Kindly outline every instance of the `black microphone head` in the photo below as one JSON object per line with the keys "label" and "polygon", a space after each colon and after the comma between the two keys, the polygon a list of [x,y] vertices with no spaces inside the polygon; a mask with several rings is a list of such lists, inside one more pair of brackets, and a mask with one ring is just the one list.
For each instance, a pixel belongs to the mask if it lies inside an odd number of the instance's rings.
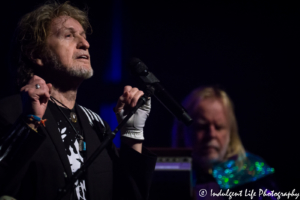
{"label": "black microphone head", "polygon": [[130,70],[131,68],[131,73],[136,76],[146,76],[148,73],[148,67],[138,58],[132,58],[129,64]]}

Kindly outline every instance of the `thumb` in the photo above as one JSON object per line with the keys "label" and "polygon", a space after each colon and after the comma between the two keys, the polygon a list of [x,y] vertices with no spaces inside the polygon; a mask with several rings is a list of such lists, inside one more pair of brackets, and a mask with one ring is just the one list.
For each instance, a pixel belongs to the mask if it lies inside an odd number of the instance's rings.
{"label": "thumb", "polygon": [[[113,109],[115,113],[119,113],[124,107],[125,105],[124,101],[125,99],[124,94],[120,96],[118,100],[117,105],[113,108],[115,109]],[[126,94],[125,95],[126,97]]]}
{"label": "thumb", "polygon": [[124,108],[125,104],[126,103],[121,102],[123,101],[118,100],[117,104],[114,108],[114,112],[117,113],[118,113]]}

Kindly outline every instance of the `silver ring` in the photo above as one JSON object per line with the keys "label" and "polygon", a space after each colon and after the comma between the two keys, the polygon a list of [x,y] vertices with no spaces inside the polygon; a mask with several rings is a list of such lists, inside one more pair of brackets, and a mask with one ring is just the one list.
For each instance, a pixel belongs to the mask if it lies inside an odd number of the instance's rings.
{"label": "silver ring", "polygon": [[36,89],[39,89],[41,86],[38,84],[35,85]]}

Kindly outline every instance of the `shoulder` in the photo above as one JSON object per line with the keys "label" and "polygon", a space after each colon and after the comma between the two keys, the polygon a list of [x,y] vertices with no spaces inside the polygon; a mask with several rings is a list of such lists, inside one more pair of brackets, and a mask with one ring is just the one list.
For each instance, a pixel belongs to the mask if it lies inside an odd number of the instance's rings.
{"label": "shoulder", "polygon": [[247,183],[256,182],[256,181],[274,173],[274,168],[270,167],[265,161],[265,160],[260,157],[253,154],[247,152],[246,157],[243,161],[243,163],[241,166],[238,161],[233,159],[229,159],[228,161],[218,164],[213,167],[213,172],[212,174],[222,189],[226,189],[239,186]]}
{"label": "shoulder", "polygon": [[97,134],[100,138],[100,140],[102,140],[105,134],[111,132],[111,130],[107,122],[100,117],[97,113],[83,106],[76,104],[76,110],[81,121],[83,127],[87,128],[90,127],[99,134]]}
{"label": "shoulder", "polygon": [[15,94],[17,95],[14,95],[0,99],[0,120],[3,125],[4,121],[5,123],[9,123],[11,124],[15,122],[22,112],[22,104],[21,95],[19,94]]}
{"label": "shoulder", "polygon": [[83,106],[79,105],[78,104],[79,110],[82,110],[85,115],[86,115],[88,119],[90,124],[93,126],[95,122],[96,123],[100,123],[104,126],[105,126],[104,122],[98,114],[87,108]]}

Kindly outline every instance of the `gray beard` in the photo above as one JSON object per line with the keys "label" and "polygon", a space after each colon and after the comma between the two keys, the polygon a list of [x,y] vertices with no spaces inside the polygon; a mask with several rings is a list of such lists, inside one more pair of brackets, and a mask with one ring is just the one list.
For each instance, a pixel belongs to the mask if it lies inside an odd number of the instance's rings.
{"label": "gray beard", "polygon": [[77,66],[68,67],[64,67],[58,58],[50,49],[46,48],[45,51],[45,63],[46,67],[50,67],[53,71],[64,74],[68,76],[85,80],[93,76],[93,70],[92,68],[88,69],[84,68],[85,67],[79,65]]}

